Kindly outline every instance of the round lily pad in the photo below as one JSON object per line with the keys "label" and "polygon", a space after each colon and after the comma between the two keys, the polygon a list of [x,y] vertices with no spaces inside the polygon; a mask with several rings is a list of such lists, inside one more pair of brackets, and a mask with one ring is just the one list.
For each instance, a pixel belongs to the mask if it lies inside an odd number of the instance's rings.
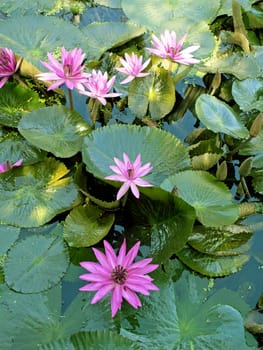
{"label": "round lily pad", "polygon": [[50,288],[54,285],[58,283],[65,273],[68,267],[69,260],[67,248],[65,246],[62,238],[58,235],[44,236],[36,235],[17,242],[10,250],[4,266],[5,280],[9,287],[17,291],[25,293],[37,293]]}

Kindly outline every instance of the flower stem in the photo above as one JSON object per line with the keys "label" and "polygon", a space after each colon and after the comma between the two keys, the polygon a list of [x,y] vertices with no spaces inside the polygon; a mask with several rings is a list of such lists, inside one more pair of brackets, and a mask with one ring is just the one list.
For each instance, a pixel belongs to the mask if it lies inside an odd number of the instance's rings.
{"label": "flower stem", "polygon": [[89,101],[88,105],[90,109],[90,115],[92,123],[92,127],[95,128],[95,124],[98,116],[100,103],[97,99],[92,99],[92,97]]}
{"label": "flower stem", "polygon": [[69,103],[70,109],[73,110],[74,108],[73,99],[72,94],[72,90],[70,89],[68,89],[68,93]]}

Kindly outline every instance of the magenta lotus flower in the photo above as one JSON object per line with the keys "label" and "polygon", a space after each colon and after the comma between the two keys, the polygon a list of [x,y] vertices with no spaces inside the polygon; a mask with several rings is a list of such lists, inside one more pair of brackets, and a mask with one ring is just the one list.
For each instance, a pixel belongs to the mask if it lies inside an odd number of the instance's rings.
{"label": "magenta lotus flower", "polygon": [[113,97],[117,97],[123,95],[120,93],[109,93],[109,92],[112,88],[116,78],[114,75],[109,81],[108,78],[108,73],[106,72],[103,74],[100,70],[96,71],[97,70],[92,70],[92,73],[89,78],[85,83],[85,88],[86,86],[87,90],[81,91],[79,91],[80,93],[90,97],[96,99],[105,106],[107,102],[105,98]]}
{"label": "magenta lotus flower", "polygon": [[40,61],[43,66],[50,70],[50,72],[38,74],[36,76],[39,80],[46,81],[55,81],[55,83],[48,87],[48,90],[53,90],[64,84],[66,85],[68,89],[73,90],[75,87],[79,90],[84,90],[83,82],[84,84],[91,73],[83,73],[84,67],[83,62],[86,54],[82,53],[82,49],[78,49],[76,48],[68,52],[63,46],[61,49],[61,55],[62,63],[59,62],[52,54],[48,53],[47,54],[49,62]]}
{"label": "magenta lotus flower", "polygon": [[198,50],[200,46],[199,45],[189,46],[188,48],[181,50],[184,42],[186,38],[186,34],[177,42],[177,37],[174,31],[165,30],[164,34],[161,34],[160,39],[154,35],[152,35],[152,44],[155,48],[147,48],[148,51],[153,54],[162,58],[167,58],[171,60],[185,65],[194,64],[199,62],[199,60],[193,57],[192,52]]}
{"label": "magenta lotus flower", "polygon": [[12,164],[8,161],[7,161],[4,163],[0,163],[0,173],[4,173],[10,170],[15,167],[19,167],[22,164],[23,160],[21,159],[16,162]]}
{"label": "magenta lotus flower", "polygon": [[141,179],[141,177],[147,175],[152,169],[151,163],[147,163],[142,166],[141,161],[141,157],[140,153],[132,164],[127,154],[123,152],[123,162],[114,156],[115,165],[111,165],[110,169],[117,174],[104,177],[106,179],[116,181],[123,182],[123,184],[119,190],[117,194],[117,200],[123,197],[130,187],[132,192],[136,198],[139,198],[140,194],[137,186],[146,187],[151,187],[152,185],[147,181]]}
{"label": "magenta lotus flower", "polygon": [[125,59],[121,58],[120,57],[120,61],[123,67],[117,68],[115,69],[118,71],[128,76],[127,78],[123,80],[120,84],[125,84],[131,82],[134,78],[139,77],[144,77],[150,74],[150,73],[141,72],[147,67],[150,62],[151,59],[146,60],[143,65],[142,63],[143,57],[141,56],[138,57],[133,51],[130,57],[129,53],[125,53]]}
{"label": "magenta lotus flower", "polygon": [[143,259],[137,262],[133,262],[138,253],[140,245],[139,241],[126,253],[126,240],[122,244],[117,257],[111,245],[105,240],[104,241],[105,254],[93,247],[93,251],[99,263],[93,262],[80,262],[81,266],[90,272],[89,274],[84,274],[80,276],[80,279],[90,282],[90,283],[80,288],[79,291],[97,291],[92,300],[91,299],[91,304],[95,304],[103,298],[109,293],[111,293],[111,309],[112,317],[114,317],[119,309],[121,309],[122,301],[124,299],[135,308],[141,307],[142,305],[140,300],[136,293],[140,293],[147,296],[150,295],[149,290],[159,290],[159,288],[152,283],[153,279],[149,276],[147,274],[158,268],[158,264],[151,264],[152,258]]}
{"label": "magenta lotus flower", "polygon": [[0,88],[2,88],[10,77],[17,71],[21,62],[21,59],[17,62],[14,54],[12,50],[7,48],[0,48]]}

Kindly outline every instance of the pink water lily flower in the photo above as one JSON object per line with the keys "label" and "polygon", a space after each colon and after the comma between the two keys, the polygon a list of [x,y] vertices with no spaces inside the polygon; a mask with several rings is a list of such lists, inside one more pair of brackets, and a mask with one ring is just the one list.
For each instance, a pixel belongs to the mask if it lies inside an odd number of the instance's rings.
{"label": "pink water lily flower", "polygon": [[149,187],[153,186],[147,181],[140,178],[146,175],[153,169],[150,163],[146,163],[146,164],[142,166],[141,161],[141,156],[142,155],[138,154],[133,164],[131,162],[127,154],[123,153],[123,162],[116,157],[114,157],[114,161],[117,165],[111,165],[110,168],[115,174],[114,175],[106,176],[105,179],[116,181],[123,182],[123,184],[119,190],[117,194],[117,200],[123,197],[130,187],[132,192],[136,198],[139,198],[140,194],[137,186],[145,187]]}
{"label": "pink water lily flower", "polygon": [[7,48],[0,48],[0,88],[2,88],[10,77],[17,71],[21,62],[21,59],[17,61],[15,56],[12,50]]}
{"label": "pink water lily flower", "polygon": [[151,73],[142,72],[148,65],[149,64],[151,59],[150,58],[147,60],[142,64],[143,57],[141,56],[138,57],[133,51],[130,57],[129,53],[125,53],[125,59],[121,58],[120,57],[120,61],[123,67],[117,68],[115,69],[118,71],[124,74],[128,75],[128,77],[121,82],[119,83],[121,84],[125,84],[130,82],[137,77],[144,77],[150,74]]}
{"label": "pink water lily flower", "polygon": [[106,98],[117,97],[123,95],[120,93],[109,93],[112,88],[114,84],[116,77],[117,76],[114,76],[110,79],[108,81],[108,73],[106,72],[103,74],[100,70],[96,71],[97,70],[92,70],[92,72],[90,76],[86,82],[85,81],[85,86],[87,90],[82,91],[78,91],[82,94],[98,100],[101,104],[106,105],[107,101],[106,102]]}
{"label": "pink water lily flower", "polygon": [[136,293],[140,293],[147,296],[150,295],[149,290],[160,290],[157,286],[152,283],[153,279],[149,276],[147,274],[158,268],[158,264],[151,264],[152,258],[148,258],[135,262],[133,262],[138,253],[140,245],[139,241],[126,253],[126,241],[123,242],[117,255],[110,244],[105,239],[104,242],[105,254],[93,247],[93,251],[99,263],[93,262],[80,262],[81,266],[91,273],[81,275],[80,279],[90,282],[90,283],[80,288],[79,291],[97,291],[91,301],[91,304],[95,304],[111,292],[111,313],[113,318],[119,309],[121,309],[122,301],[124,299],[135,308],[141,307],[142,305],[140,300]]}
{"label": "pink water lily flower", "polygon": [[0,173],[4,173],[15,167],[19,167],[22,164],[23,160],[21,159],[16,162],[12,164],[8,161],[7,161],[4,163],[0,163]]}
{"label": "pink water lily flower", "polygon": [[49,61],[47,62],[41,61],[43,66],[50,70],[50,72],[37,74],[36,76],[39,80],[46,81],[56,81],[52,85],[48,87],[48,90],[53,90],[64,84],[66,85],[68,89],[72,90],[75,88],[80,90],[84,90],[83,82],[84,84],[90,75],[91,74],[83,72],[84,68],[83,61],[84,63],[85,55],[81,49],[76,48],[68,52],[63,46],[61,49],[61,57],[62,63],[59,62],[51,53],[47,53]]}
{"label": "pink water lily flower", "polygon": [[174,31],[165,30],[164,34],[161,34],[160,39],[153,34],[152,37],[152,44],[154,48],[147,48],[148,51],[153,54],[162,58],[167,58],[171,60],[185,65],[194,64],[199,62],[199,60],[193,57],[192,52],[198,50],[200,46],[198,45],[189,46],[188,48],[181,50],[183,45],[186,38],[186,34],[177,42],[177,37]]}

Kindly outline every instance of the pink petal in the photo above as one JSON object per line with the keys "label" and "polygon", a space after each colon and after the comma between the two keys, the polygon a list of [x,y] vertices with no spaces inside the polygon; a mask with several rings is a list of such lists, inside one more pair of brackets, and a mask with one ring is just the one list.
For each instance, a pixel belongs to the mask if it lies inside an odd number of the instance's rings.
{"label": "pink petal", "polygon": [[132,291],[127,288],[124,288],[122,294],[124,299],[131,305],[135,308],[137,309],[137,308],[142,306],[141,302],[137,295]]}
{"label": "pink petal", "polygon": [[123,267],[128,268],[131,264],[137,255],[140,247],[140,241],[138,241],[128,252],[125,259],[123,266]]}
{"label": "pink petal", "polygon": [[119,265],[123,266],[124,261],[126,256],[126,241],[124,238],[124,240],[119,251],[117,259],[117,265]]}
{"label": "pink petal", "polygon": [[143,187],[150,187],[154,186],[147,181],[139,178],[137,180],[136,178],[133,182],[135,186],[136,185]]}
{"label": "pink petal", "polygon": [[117,200],[120,200],[126,193],[129,190],[130,184],[129,182],[125,182],[121,187],[118,192],[117,195]]}
{"label": "pink petal", "polygon": [[110,244],[105,240],[102,242],[104,243],[105,251],[106,256],[108,264],[110,265],[112,269],[116,267],[117,263],[117,258],[114,250]]}
{"label": "pink petal", "polygon": [[[131,182],[130,185],[131,190],[134,195],[137,199],[140,197],[140,194],[138,189],[135,183]],[[139,180],[138,178],[137,180]]]}
{"label": "pink petal", "polygon": [[120,285],[116,284],[116,285],[112,292],[111,301],[111,305],[112,317],[114,317],[119,309],[121,308],[122,300],[122,287]]}
{"label": "pink petal", "polygon": [[100,288],[96,294],[94,296],[91,301],[91,304],[95,304],[96,303],[106,296],[107,294],[113,290],[114,286],[111,284],[107,285],[106,285]]}

